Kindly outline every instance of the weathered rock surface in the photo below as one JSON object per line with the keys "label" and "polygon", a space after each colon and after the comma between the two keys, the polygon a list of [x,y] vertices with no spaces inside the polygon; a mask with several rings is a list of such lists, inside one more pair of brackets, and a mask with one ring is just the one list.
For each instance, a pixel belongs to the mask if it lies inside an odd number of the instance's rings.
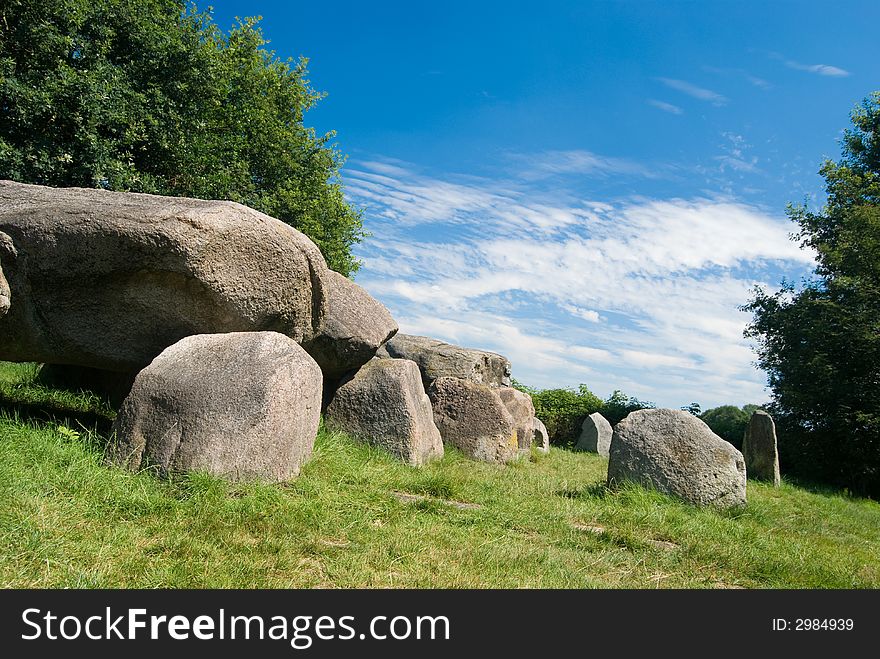
{"label": "weathered rock surface", "polygon": [[633,412],[615,426],[609,454],[608,482],[611,486],[626,481],[634,481],[698,505],[711,505],[723,508],[739,506],[746,504],[746,473],[743,455],[730,444],[714,434],[704,422],[684,410],[647,409]]}
{"label": "weathered rock surface", "polygon": [[471,458],[488,462],[503,463],[515,458],[519,453],[515,422],[499,396],[497,389],[470,380],[445,376],[435,379],[428,392],[432,403],[435,422],[445,443],[455,446]]}
{"label": "weathered rock surface", "polygon": [[10,307],[11,299],[11,291],[3,270],[4,261],[10,263],[15,255],[11,237],[4,233],[0,232],[0,318],[6,315]]}
{"label": "weathered rock surface", "polygon": [[326,276],[327,311],[317,334],[312,338],[304,342],[303,346],[321,367],[327,379],[333,380],[366,363],[374,356],[378,348],[397,332],[398,327],[387,308],[367,293],[364,289],[340,274],[328,269]]}
{"label": "weathered rock surface", "polygon": [[423,387],[419,370],[414,362],[397,359],[373,359],[365,365],[350,379],[339,387],[325,413],[325,420],[328,425],[343,430],[368,443],[382,447],[411,465],[421,465],[432,459],[442,457],[444,450],[440,433],[434,422],[431,403]]}
{"label": "weathered rock surface", "polygon": [[575,450],[593,452],[605,457],[609,457],[609,450],[613,433],[612,425],[599,413],[597,412],[587,416],[582,425],[581,433],[575,446]]}
{"label": "weathered rock surface", "polygon": [[776,486],[780,485],[780,478],[779,463],[775,425],[771,416],[762,410],[757,410],[753,414],[747,427],[743,442],[743,453],[748,477],[758,480],[770,482]]}
{"label": "weathered rock surface", "polygon": [[532,445],[534,433],[534,426],[533,421],[535,412],[531,396],[514,388],[505,387],[498,389],[498,394],[502,402],[513,419],[517,437],[518,446],[521,451],[528,451]]}
{"label": "weathered rock surface", "polygon": [[236,480],[284,481],[296,475],[312,451],[319,424],[322,374],[314,360],[292,339],[274,332],[198,335],[187,337],[163,351],[137,378],[114,423],[115,438],[108,447],[108,459],[133,470],[154,465],[164,474],[197,470]]}
{"label": "weathered rock surface", "polygon": [[549,434],[545,425],[541,420],[536,417],[533,420],[533,434],[532,445],[534,446],[540,451],[544,453],[549,453],[550,448]]}
{"label": "weathered rock surface", "polygon": [[276,331],[312,349],[331,377],[362,365],[397,327],[384,308],[359,287],[328,269],[317,247],[306,235],[275,219],[236,203],[75,188],[58,189],[1,181],[0,194],[0,359],[81,366],[110,371],[137,372],[168,346],[188,335],[242,331]]}
{"label": "weathered rock surface", "polygon": [[379,350],[378,356],[413,360],[418,364],[426,390],[438,377],[453,377],[491,386],[509,386],[511,369],[509,360],[501,355],[485,351],[460,347],[427,337],[402,334],[398,333]]}

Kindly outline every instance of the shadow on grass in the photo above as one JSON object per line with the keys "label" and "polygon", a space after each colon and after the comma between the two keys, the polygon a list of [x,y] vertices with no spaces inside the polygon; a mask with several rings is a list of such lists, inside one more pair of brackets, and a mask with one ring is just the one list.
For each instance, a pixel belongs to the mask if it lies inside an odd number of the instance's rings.
{"label": "shadow on grass", "polygon": [[11,399],[0,393],[0,415],[23,422],[30,422],[40,426],[51,423],[56,424],[61,424],[75,430],[80,429],[93,432],[102,437],[109,437],[113,421],[108,415],[92,411],[72,410],[67,407],[49,401],[39,402],[27,402]]}
{"label": "shadow on grass", "polygon": [[556,496],[571,499],[604,499],[611,493],[603,480],[595,483],[578,488],[571,488],[559,490],[553,493]]}

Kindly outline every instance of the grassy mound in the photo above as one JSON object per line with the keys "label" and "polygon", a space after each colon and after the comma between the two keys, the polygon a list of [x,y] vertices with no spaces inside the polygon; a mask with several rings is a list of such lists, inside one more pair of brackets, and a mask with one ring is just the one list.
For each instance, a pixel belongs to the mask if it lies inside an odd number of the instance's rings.
{"label": "grassy mound", "polygon": [[635,486],[612,495],[603,486],[607,462],[601,457],[558,449],[502,467],[472,462],[450,449],[444,459],[420,470],[404,466],[380,451],[321,429],[313,456],[298,479],[283,485],[234,485],[199,473],[167,481],[146,472],[134,474],[103,465],[102,452],[111,409],[97,397],[58,391],[36,385],[33,365],[0,365],[0,587],[496,587],[593,588],[616,587],[758,587],[847,588],[880,586],[880,503],[808,490],[786,483],[777,489],[749,482],[749,507],[733,514],[702,510]]}

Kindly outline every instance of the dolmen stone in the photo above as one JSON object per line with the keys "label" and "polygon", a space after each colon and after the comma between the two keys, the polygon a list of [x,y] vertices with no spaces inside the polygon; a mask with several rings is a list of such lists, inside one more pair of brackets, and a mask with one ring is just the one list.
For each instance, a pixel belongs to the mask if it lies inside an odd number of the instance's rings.
{"label": "dolmen stone", "polygon": [[531,396],[511,387],[498,388],[498,394],[502,402],[514,421],[518,446],[521,451],[529,451],[532,445],[534,433],[534,418],[535,411]]}
{"label": "dolmen stone", "polygon": [[780,475],[776,433],[774,421],[769,414],[761,410],[757,410],[753,413],[746,430],[743,442],[743,452],[748,478],[769,482],[776,486],[780,485]]}
{"label": "dolmen stone", "polygon": [[609,457],[609,451],[613,433],[612,425],[599,413],[597,412],[586,417],[582,425],[581,432],[575,446],[575,450],[597,453],[605,457]]}
{"label": "dolmen stone", "polygon": [[331,376],[363,365],[396,327],[385,309],[354,284],[332,274],[314,242],[283,222],[236,203],[78,188],[58,189],[0,180],[0,359],[77,366],[127,373],[136,373],[167,347],[188,335],[273,330],[311,348]]}
{"label": "dolmen stone", "polygon": [[318,429],[320,414],[322,374],[316,362],[291,338],[274,332],[231,333],[189,336],[167,348],[137,375],[130,394],[125,400],[113,425],[114,438],[108,446],[108,460],[133,471],[153,466],[163,475],[200,470],[235,481],[245,480],[284,481],[296,476],[311,454]]}
{"label": "dolmen stone", "polygon": [[434,420],[445,443],[455,446],[472,459],[495,463],[505,463],[517,457],[519,452],[516,423],[499,396],[498,389],[467,379],[443,376],[434,380],[428,392],[432,403]]}
{"label": "dolmen stone", "polygon": [[727,508],[746,505],[746,474],[744,458],[733,446],[713,433],[703,421],[686,411],[665,409],[647,409],[633,412],[615,426],[610,447],[608,474],[608,485],[614,487],[626,481],[636,482],[697,505]]}
{"label": "dolmen stone", "polygon": [[495,387],[505,387],[510,386],[511,365],[508,359],[501,355],[485,351],[460,347],[427,337],[410,335],[398,333],[386,343],[378,352],[378,356],[405,359],[416,362],[421,372],[426,390],[436,378],[449,377],[464,379],[477,383]]}
{"label": "dolmen stone", "polygon": [[423,387],[419,370],[415,362],[399,359],[373,359],[356,372],[353,377],[338,388],[325,412],[325,421],[328,426],[345,431],[356,438],[385,449],[406,463],[417,466],[443,456],[444,450],[440,432],[434,422],[431,403]]}
{"label": "dolmen stone", "polygon": [[545,425],[541,420],[534,416],[533,421],[533,432],[532,445],[537,448],[540,452],[549,453],[550,447],[549,434]]}
{"label": "dolmen stone", "polygon": [[329,381],[337,380],[348,372],[373,358],[378,348],[391,338],[398,330],[397,323],[385,307],[362,288],[341,274],[327,270],[325,292],[328,299],[327,310],[318,333],[312,338],[304,342],[304,347],[319,365]]}

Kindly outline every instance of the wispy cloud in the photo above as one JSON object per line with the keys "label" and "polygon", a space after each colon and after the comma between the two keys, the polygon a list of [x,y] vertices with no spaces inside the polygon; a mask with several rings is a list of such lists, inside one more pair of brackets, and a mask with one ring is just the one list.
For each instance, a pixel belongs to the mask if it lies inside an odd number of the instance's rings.
{"label": "wispy cloud", "polygon": [[657,176],[657,172],[641,164],[624,158],[604,156],[587,150],[551,150],[536,154],[510,154],[509,157],[521,165],[517,173],[520,178],[530,181],[556,176],[576,174],[583,175],[604,176],[614,174],[622,174],[649,177],[650,178]]}
{"label": "wispy cloud", "polygon": [[656,108],[668,113],[672,114],[679,115],[683,114],[683,109],[673,104],[666,102],[654,99],[648,99],[648,104]]}
{"label": "wispy cloud", "polygon": [[824,64],[804,64],[789,60],[784,63],[790,68],[808,72],[824,76],[841,77],[851,76],[850,72],[838,67]]}
{"label": "wispy cloud", "polygon": [[793,69],[803,71],[823,76],[838,77],[842,77],[851,76],[850,72],[839,67],[825,64],[806,64],[788,58],[777,52],[769,52],[769,57],[783,62],[786,67]]}
{"label": "wispy cloud", "polygon": [[582,200],[572,204],[533,203],[529,189],[513,190],[510,181],[479,179],[455,182],[429,177],[395,163],[393,177],[365,162],[348,174],[347,189],[355,202],[366,207],[365,223],[375,236],[360,251],[365,265],[357,280],[391,308],[403,330],[502,352],[512,358],[516,378],[538,386],[563,386],[585,382],[602,395],[617,387],[670,406],[696,400],[706,403],[764,401],[763,376],[752,367],[753,356],[741,333],[748,318],[736,308],[748,298],[750,288],[764,279],[776,283],[779,272],[803,274],[812,266],[812,256],[788,239],[789,222],[743,203],[718,198],[613,200]]}
{"label": "wispy cloud", "polygon": [[726,97],[714,91],[700,87],[684,80],[661,77],[655,79],[670,88],[700,100],[712,103],[713,105],[720,106],[725,104],[729,101]]}
{"label": "wispy cloud", "polygon": [[727,75],[741,77],[754,86],[766,90],[770,89],[774,86],[768,81],[752,74],[747,70],[740,68],[723,68],[708,66],[703,66],[702,68],[705,72],[721,75]]}

